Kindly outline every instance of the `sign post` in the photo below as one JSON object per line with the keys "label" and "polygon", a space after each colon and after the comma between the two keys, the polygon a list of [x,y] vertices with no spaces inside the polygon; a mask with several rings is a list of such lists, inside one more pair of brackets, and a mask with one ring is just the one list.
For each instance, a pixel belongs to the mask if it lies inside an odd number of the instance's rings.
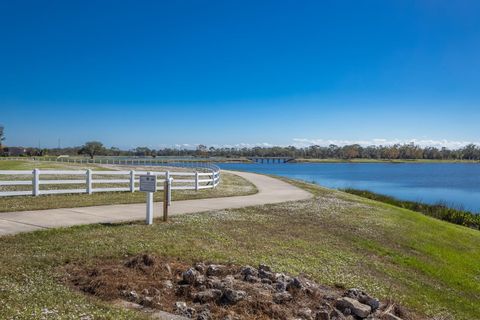
{"label": "sign post", "polygon": [[166,177],[164,184],[164,192],[163,211],[163,220],[165,223],[168,219],[168,208],[170,204],[171,198],[171,187],[173,179],[168,176]]}
{"label": "sign post", "polygon": [[149,225],[153,224],[153,193],[157,191],[157,175],[152,175],[149,171],[146,175],[140,175],[140,185],[139,187],[140,191],[147,193],[146,214],[146,224]]}

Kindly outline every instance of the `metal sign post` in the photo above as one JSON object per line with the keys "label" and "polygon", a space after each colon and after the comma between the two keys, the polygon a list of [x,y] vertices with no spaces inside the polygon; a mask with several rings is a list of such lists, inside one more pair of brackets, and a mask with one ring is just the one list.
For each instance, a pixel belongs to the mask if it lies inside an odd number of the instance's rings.
{"label": "metal sign post", "polygon": [[153,193],[157,191],[157,175],[152,175],[149,171],[148,174],[140,176],[140,191],[147,193],[146,210],[146,224],[149,225],[153,224]]}

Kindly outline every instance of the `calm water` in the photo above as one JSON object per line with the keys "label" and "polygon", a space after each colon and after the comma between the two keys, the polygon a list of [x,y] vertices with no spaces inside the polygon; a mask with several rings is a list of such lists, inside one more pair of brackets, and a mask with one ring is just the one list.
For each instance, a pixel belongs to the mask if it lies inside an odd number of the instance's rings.
{"label": "calm water", "polygon": [[364,189],[379,193],[393,196],[402,199],[431,203],[446,202],[449,206],[458,207],[475,212],[480,214],[480,164],[380,164],[376,163],[353,164],[347,163],[313,164],[231,164],[220,163],[219,166],[223,169],[239,170],[278,175],[317,183],[330,188],[347,188]]}

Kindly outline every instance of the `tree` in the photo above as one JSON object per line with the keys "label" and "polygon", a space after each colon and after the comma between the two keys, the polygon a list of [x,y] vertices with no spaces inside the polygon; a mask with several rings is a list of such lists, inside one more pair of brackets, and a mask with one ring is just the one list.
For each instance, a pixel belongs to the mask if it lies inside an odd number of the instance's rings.
{"label": "tree", "polygon": [[3,142],[5,139],[4,132],[4,128],[1,124],[0,127],[0,153],[2,153],[3,149]]}
{"label": "tree", "polygon": [[91,142],[86,142],[84,146],[83,145],[79,152],[81,154],[85,154],[89,155],[92,160],[96,154],[97,155],[103,152],[104,151],[104,147],[102,143],[97,141],[89,141]]}

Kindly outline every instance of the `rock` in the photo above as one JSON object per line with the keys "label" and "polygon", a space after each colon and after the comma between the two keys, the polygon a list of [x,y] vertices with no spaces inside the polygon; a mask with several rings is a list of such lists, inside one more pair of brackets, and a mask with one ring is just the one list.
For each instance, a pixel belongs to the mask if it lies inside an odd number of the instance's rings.
{"label": "rock", "polygon": [[141,295],[145,295],[148,296],[149,294],[149,290],[145,288],[146,289],[143,289],[141,293],[143,294]]}
{"label": "rock", "polygon": [[257,277],[252,275],[248,275],[245,277],[245,281],[252,283],[257,283],[262,281]]}
{"label": "rock", "polygon": [[220,279],[216,277],[210,277],[206,279],[205,284],[207,288],[211,288],[216,289],[223,290],[224,286],[224,285]]}
{"label": "rock", "polygon": [[351,313],[361,318],[366,318],[371,312],[372,311],[370,306],[363,304],[356,300],[348,297],[341,297],[343,298],[338,298],[335,302],[335,307],[340,310],[345,314],[349,314],[350,313],[346,313],[347,309],[350,309]]}
{"label": "rock", "polygon": [[133,290],[129,292],[128,292],[127,296],[130,300],[134,300],[135,301],[139,299],[139,297],[138,293],[134,290]]}
{"label": "rock", "polygon": [[186,317],[188,318],[192,318],[195,316],[196,312],[196,310],[190,307],[188,307],[186,303],[182,301],[177,301],[175,304],[175,309],[176,313]]}
{"label": "rock", "polygon": [[193,267],[182,273],[183,282],[188,284],[193,285],[197,282],[198,273]]}
{"label": "rock", "polygon": [[315,320],[330,320],[330,314],[328,310],[319,310],[321,311],[317,311],[315,315]]}
{"label": "rock", "polygon": [[223,266],[219,265],[215,265],[211,264],[213,265],[209,265],[207,269],[207,276],[217,276],[221,275],[224,268]]}
{"label": "rock", "polygon": [[285,291],[283,292],[279,292],[274,295],[273,299],[275,303],[281,304],[292,300],[292,298],[293,298],[291,294]]}
{"label": "rock", "polygon": [[287,287],[287,286],[286,282],[283,281],[279,281],[274,284],[274,286],[275,290],[279,292],[281,292],[286,291]]}
{"label": "rock", "polygon": [[197,271],[202,274],[204,274],[206,270],[206,267],[204,263],[196,263],[194,267],[196,271]]}
{"label": "rock", "polygon": [[345,318],[342,312],[335,308],[330,312],[330,320],[345,320]]}
{"label": "rock", "polygon": [[194,301],[197,302],[204,303],[214,301],[219,299],[222,295],[223,294],[221,290],[215,289],[207,289],[207,290],[200,292],[196,293],[194,296]]}
{"label": "rock", "polygon": [[187,308],[187,304],[185,302],[181,301],[177,301],[175,304],[175,310],[182,310]]}
{"label": "rock", "polygon": [[374,310],[378,309],[380,306],[380,301],[377,299],[370,296],[363,291],[359,289],[355,288],[351,288],[344,293],[344,296],[346,296],[350,298],[358,300],[360,303],[368,305]]}
{"label": "rock", "polygon": [[173,284],[171,280],[166,280],[162,282],[163,288],[167,289],[171,289],[173,288]]}
{"label": "rock", "polygon": [[274,274],[268,271],[267,271],[260,269],[258,272],[258,277],[262,279],[267,279],[272,281],[276,279],[275,278]]}
{"label": "rock", "polygon": [[298,277],[294,277],[288,282],[287,286],[287,290],[294,289],[300,289],[304,288],[304,286]]}
{"label": "rock", "polygon": [[203,310],[202,313],[201,311],[197,317],[197,320],[209,320],[213,319],[211,314],[209,310]]}
{"label": "rock", "polygon": [[266,278],[262,278],[261,281],[262,283],[271,285],[272,284],[272,280]]}
{"label": "rock", "polygon": [[313,319],[312,314],[313,314],[311,309],[306,307],[298,310],[297,315],[302,319],[308,320],[312,320]]}
{"label": "rock", "polygon": [[272,271],[270,267],[269,266],[264,264],[260,264],[258,269],[261,270],[268,272],[271,272]]}
{"label": "rock", "polygon": [[223,293],[224,298],[227,303],[234,304],[246,298],[247,295],[245,291],[240,290],[226,289]]}
{"label": "rock", "polygon": [[383,319],[386,320],[402,320],[401,318],[389,312],[383,315]]}
{"label": "rock", "polygon": [[235,278],[231,275],[226,276],[223,280],[222,283],[225,288],[230,288],[234,285],[235,281]]}
{"label": "rock", "polygon": [[246,266],[242,268],[240,273],[244,276],[245,279],[249,276],[257,277],[258,273],[258,271],[254,268],[250,266]]}

